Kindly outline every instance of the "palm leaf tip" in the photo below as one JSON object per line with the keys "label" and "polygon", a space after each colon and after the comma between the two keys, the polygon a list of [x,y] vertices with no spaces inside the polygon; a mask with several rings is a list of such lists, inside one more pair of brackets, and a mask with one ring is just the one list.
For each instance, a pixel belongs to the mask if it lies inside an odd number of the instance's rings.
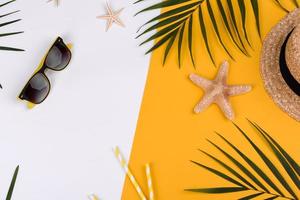
{"label": "palm leaf tip", "polygon": [[207,188],[191,189],[186,189],[186,191],[193,192],[201,193],[218,194],[231,193],[236,192],[245,191],[245,188],[241,187],[217,187],[215,188]]}
{"label": "palm leaf tip", "polygon": [[19,166],[16,167],[16,168],[12,179],[10,185],[6,198],[6,200],[11,200],[14,189],[18,174],[19,170]]}
{"label": "palm leaf tip", "polygon": [[9,1],[8,1],[4,3],[0,4],[0,7],[6,6],[7,5],[16,1],[17,0],[11,0]]}
{"label": "palm leaf tip", "polygon": [[21,52],[26,50],[12,47],[0,46],[0,50],[7,51],[14,51]]}
{"label": "palm leaf tip", "polygon": [[257,193],[246,196],[239,199],[240,200],[248,200],[255,199],[255,198],[264,194],[263,192],[259,192],[261,193]]}
{"label": "palm leaf tip", "polygon": [[242,18],[241,22],[242,21],[243,32],[246,40],[249,46],[253,49],[248,37],[246,26],[246,6],[244,0],[238,0],[239,10]]}
{"label": "palm leaf tip", "polygon": [[260,16],[259,11],[258,0],[251,0],[251,3],[255,18],[256,26],[260,39],[262,39],[261,33],[260,22]]}
{"label": "palm leaf tip", "polygon": [[183,39],[183,37],[185,26],[185,21],[184,24],[183,24],[179,33],[178,40],[178,54],[177,52],[178,56],[178,60],[179,68],[181,68],[181,51]]}
{"label": "palm leaf tip", "polygon": [[167,7],[176,6],[177,4],[184,3],[189,1],[191,0],[165,0],[167,1],[160,2],[146,8],[136,13],[135,16],[144,12],[153,10],[158,9],[166,8]]}
{"label": "palm leaf tip", "polygon": [[172,36],[169,40],[169,42],[166,48],[164,55],[163,61],[163,65],[165,65],[166,60],[169,53],[171,49],[171,48],[173,45],[176,38],[176,36],[178,32],[178,30],[176,30],[172,35]]}

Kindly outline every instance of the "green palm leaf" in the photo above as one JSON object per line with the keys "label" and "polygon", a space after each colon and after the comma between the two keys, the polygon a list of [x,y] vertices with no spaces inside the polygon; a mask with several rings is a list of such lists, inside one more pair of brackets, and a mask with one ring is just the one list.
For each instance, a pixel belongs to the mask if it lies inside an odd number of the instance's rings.
{"label": "green palm leaf", "polygon": [[190,161],[193,163],[199,166],[200,167],[201,167],[220,177],[221,177],[226,180],[236,185],[240,186],[240,188],[244,188],[245,190],[245,186],[239,182],[227,175],[219,171],[209,167],[203,165],[194,161]]}
{"label": "green palm leaf", "polygon": [[192,30],[193,24],[193,16],[192,14],[189,20],[188,33],[188,46],[189,52],[193,65],[194,67],[195,65],[193,56],[192,45],[193,40],[192,38],[193,34]]}
{"label": "green palm leaf", "polygon": [[226,164],[222,161],[218,159],[210,154],[202,150],[199,150],[209,157],[219,164],[228,171],[235,176],[241,181],[249,187],[254,189],[258,189],[256,187],[247,180],[235,170]]}
{"label": "green palm leaf", "polygon": [[189,189],[186,191],[195,192],[203,193],[214,194],[218,194],[222,193],[222,194],[226,193],[230,193],[235,192],[245,191],[245,188],[239,187],[218,187],[216,188],[210,188],[194,189]]}
{"label": "green palm leaf", "polygon": [[215,32],[217,36],[218,40],[225,51],[229,57],[233,60],[234,60],[234,58],[229,51],[225,45],[221,37],[214,14],[213,10],[210,3],[210,0],[205,1],[207,2],[207,9],[209,13],[210,18]]}
{"label": "green palm leaf", "polygon": [[156,9],[160,9],[168,7],[177,5],[183,3],[191,1],[192,0],[168,0],[161,2],[153,5],[142,10],[135,14],[137,15],[143,12],[152,10]]}
{"label": "green palm leaf", "polygon": [[[172,34],[167,34],[169,35],[166,35],[160,40],[151,48],[145,53],[147,54],[158,48],[162,45],[172,37]],[[176,32],[177,30],[178,29],[174,30],[171,32]]]}
{"label": "green palm leaf", "polygon": [[276,141],[265,131],[255,123],[251,122],[251,124],[252,124],[259,128],[261,132],[265,134],[265,135],[268,139],[270,141],[276,146],[282,155],[283,155],[290,165],[294,170],[297,174],[299,177],[300,175],[300,168],[299,164],[297,164],[295,160],[288,155],[288,154]]}
{"label": "green palm leaf", "polygon": [[289,185],[286,180],[282,175],[280,172],[273,163],[261,149],[252,141],[242,129],[235,124],[236,127],[243,135],[251,145],[253,148],[265,163],[272,172],[273,174],[282,185],[290,194],[292,196],[296,199],[297,199],[297,197],[295,193]]}
{"label": "green palm leaf", "polygon": [[[183,13],[182,13],[178,15],[168,18],[157,23],[150,27],[136,37],[138,38],[143,35],[149,32],[157,29],[163,27],[165,27],[162,30],[157,31],[157,33],[161,33],[162,31],[163,30],[173,29],[179,26],[185,22],[186,22],[186,20],[190,15],[193,11],[188,11]],[[155,35],[151,37],[141,44],[143,44],[150,41],[155,39],[159,37],[160,35],[153,34]],[[167,26],[165,25],[169,25]],[[164,32],[163,34],[165,34]],[[177,23],[174,23],[175,22]]]}
{"label": "green palm leaf", "polygon": [[242,19],[242,25],[245,38],[249,46],[252,48],[251,44],[248,37],[246,26],[246,8],[244,0],[238,0],[238,3],[240,12]]}
{"label": "green palm leaf", "polygon": [[261,188],[266,191],[269,192],[269,191],[255,176],[243,165],[236,159],[230,155],[221,148],[214,143],[210,141],[209,141],[212,145],[218,149],[223,154],[235,165],[246,175],[255,183]]}
{"label": "green palm leaf", "polygon": [[275,196],[268,198],[264,199],[267,200],[273,200],[279,197],[275,195]]}
{"label": "green palm leaf", "polygon": [[144,24],[145,25],[146,25],[152,22],[163,19],[171,17],[175,15],[177,15],[185,11],[188,11],[198,5],[200,4],[197,2],[194,3],[188,4],[184,6],[174,9],[171,10],[163,13],[155,17]]}
{"label": "green palm leaf", "polygon": [[249,53],[248,53],[244,44],[242,38],[240,31],[239,31],[237,23],[238,23],[236,18],[232,2],[232,0],[225,0],[227,1],[227,5],[229,9],[230,16],[232,24],[233,24],[234,30],[242,47],[244,52],[248,57],[249,55]]}
{"label": "green palm leaf", "polygon": [[0,4],[0,7],[2,7],[16,1],[17,0],[13,0],[6,2],[2,4]]}
{"label": "green palm leaf", "polygon": [[16,167],[11,183],[10,182],[10,186],[6,197],[6,200],[11,200],[11,199],[15,185],[17,179],[19,168],[19,166]]}
{"label": "green palm leaf", "polygon": [[286,12],[288,13],[290,11],[284,7],[279,0],[275,0],[273,1],[277,4],[276,5],[280,6],[278,7],[280,8]]}
{"label": "green palm leaf", "polygon": [[201,30],[201,31],[205,44],[207,50],[210,58],[214,65],[215,65],[215,62],[211,52],[208,40],[206,29],[204,21],[203,16],[201,5],[199,5],[199,19]]}
{"label": "green palm leaf", "polygon": [[[259,0],[242,0],[237,0],[238,10],[233,9],[235,1],[229,0],[216,0],[216,7],[212,6],[210,0],[162,0],[162,2],[156,3],[141,10],[136,15],[153,10],[160,9],[167,9],[165,11],[151,19],[141,26],[140,30],[146,27],[145,30],[138,34],[137,38],[143,36],[147,37],[141,45],[151,41],[160,42],[159,47],[165,46],[165,50],[163,64],[166,62],[166,55],[168,55],[172,47],[177,48],[178,56],[178,60],[181,61],[182,53],[188,52],[193,65],[195,66],[195,59],[192,51],[194,44],[193,36],[194,26],[199,26],[200,30],[200,37],[203,39],[206,50],[211,61],[215,66],[214,54],[210,40],[217,39],[221,48],[222,48],[230,59],[234,60],[233,53],[225,45],[225,37],[228,37],[235,47],[237,47],[240,52],[249,57],[249,54],[247,48],[252,46],[249,36],[249,31],[246,26],[247,15],[252,12],[254,15],[258,35],[261,39],[260,11]],[[280,0],[269,0],[275,2],[279,7],[281,9],[287,12],[289,11],[281,4]],[[214,31],[214,38],[208,38],[207,33],[208,28],[212,28]],[[176,38],[181,39],[177,43],[181,45],[175,45],[173,40],[175,32],[176,32]],[[161,43],[160,37],[166,36],[171,34],[168,39]],[[204,9],[206,9],[210,19],[210,22],[206,21]],[[149,32],[156,30],[158,34],[146,36]],[[293,2],[295,6],[299,6],[297,0],[285,0]],[[189,51],[180,51],[183,46],[187,47]],[[188,25],[187,31],[182,30],[181,27]],[[247,1],[251,4],[251,8],[248,9],[246,5]],[[221,19],[222,23],[216,23],[217,18]],[[154,48],[146,52],[149,53],[158,48]],[[145,0],[139,0],[134,3],[141,3]],[[183,41],[188,41],[187,45],[183,45]],[[228,34],[222,37],[221,36],[223,32]],[[242,24],[242,28],[238,28],[240,23]],[[196,19],[199,23],[193,23]],[[176,30],[180,27],[180,31],[172,31]]]}
{"label": "green palm leaf", "polygon": [[250,195],[239,199],[240,200],[250,200],[255,198],[259,196],[265,194],[262,192],[259,193]]}
{"label": "green palm leaf", "polygon": [[220,14],[225,26],[225,31],[226,29],[229,34],[230,39],[231,39],[236,46],[242,53],[246,55],[246,54],[243,49],[242,49],[238,43],[238,42],[234,36],[232,31],[230,27],[229,21],[227,17],[225,9],[221,1],[222,0],[216,0],[218,8],[218,10]]}
{"label": "green palm leaf", "polygon": [[[264,168],[259,167],[250,157],[245,154],[220,134],[217,133],[221,138],[239,157],[243,159],[244,162],[240,162],[239,159],[229,154],[225,146],[220,146],[209,140],[207,141],[210,143],[223,154],[231,164],[235,165],[238,171],[234,169],[224,161],[204,151],[201,151],[207,156],[212,159],[217,163],[225,170],[230,173],[223,172],[210,167],[208,167],[195,161],[193,163],[202,168],[233,184],[233,187],[203,188],[190,189],[186,190],[192,192],[221,194],[237,192],[243,192],[244,196],[239,200],[254,199],[264,194],[266,200],[271,200],[280,198],[294,200],[298,200],[300,192],[299,165],[269,134],[254,122],[248,121],[252,124],[256,131],[263,139],[270,148],[272,153],[274,154],[277,160],[278,164],[274,164],[271,160],[269,155],[252,140],[245,131],[235,124],[236,128],[240,132],[252,149],[260,158],[264,164]],[[267,175],[270,173],[278,180],[275,182]],[[285,173],[279,170],[279,164],[285,171]],[[269,169],[267,173],[261,169]],[[284,192],[278,188],[285,188]],[[251,184],[249,181],[250,179],[255,185]],[[255,171],[255,174],[249,171]],[[237,181],[234,177],[239,179]],[[296,186],[297,190],[294,189]]]}
{"label": "green palm leaf", "polygon": [[292,168],[290,164],[286,159],[266,135],[265,134],[262,128],[255,124],[251,122],[250,122],[260,134],[265,139],[267,143],[271,148],[273,152],[276,156],[284,168],[285,170],[289,175],[299,190],[300,190],[300,182],[299,178]]}
{"label": "green palm leaf", "polygon": [[259,16],[260,18],[259,13],[258,0],[251,0],[251,3],[253,10],[256,20],[254,21],[256,21],[256,25],[258,33],[261,39],[260,23]]}
{"label": "green palm leaf", "polygon": [[177,31],[174,31],[171,35],[171,39],[170,37],[169,42],[167,46],[164,54],[163,62],[165,65],[166,59],[171,49],[172,45],[173,45],[176,38],[177,32],[178,34],[178,29],[175,30]]}
{"label": "green palm leaf", "polygon": [[142,45],[146,43],[151,41],[152,40],[156,38],[158,38],[162,36],[166,36],[169,35],[165,33],[168,33],[173,32],[173,31],[181,26],[182,26],[182,25],[185,21],[186,20],[182,20],[180,21],[175,23],[169,26],[162,29],[154,34],[148,39],[146,40],[142,43],[139,45]]}
{"label": "green palm leaf", "polygon": [[0,18],[8,16],[14,14],[21,11],[18,10],[16,11],[15,11],[1,15],[0,14]]}
{"label": "green palm leaf", "polygon": [[184,22],[179,33],[178,40],[178,59],[179,67],[181,67],[181,52],[182,46],[183,36],[185,28],[185,24],[187,23]]}
{"label": "green palm leaf", "polygon": [[[0,50],[11,51],[25,51],[22,49],[12,47],[2,46],[0,44]],[[18,19],[9,21],[1,23],[0,22],[0,27],[2,27],[16,23],[20,21],[21,21],[21,19]],[[0,38],[4,37],[9,36],[15,35],[23,33],[23,31],[19,31],[17,32],[1,33],[0,34]],[[16,11],[15,11],[0,15],[0,18],[4,18],[5,17],[16,13],[20,11],[18,10]],[[0,8],[12,3],[16,1],[17,0],[13,0],[0,4]]]}
{"label": "green palm leaf", "polygon": [[[259,176],[262,179],[273,189],[278,193],[283,196],[284,195],[282,192],[274,183],[267,175],[255,162],[250,159],[235,146],[231,143],[225,138],[220,134],[218,134],[221,138],[222,139],[238,154]],[[258,185],[262,185],[260,184],[262,183],[256,182],[256,178],[251,180],[255,182]],[[261,188],[265,188],[264,186]],[[249,177],[250,179],[252,178],[250,177]],[[267,190],[266,190],[267,192],[269,191]]]}

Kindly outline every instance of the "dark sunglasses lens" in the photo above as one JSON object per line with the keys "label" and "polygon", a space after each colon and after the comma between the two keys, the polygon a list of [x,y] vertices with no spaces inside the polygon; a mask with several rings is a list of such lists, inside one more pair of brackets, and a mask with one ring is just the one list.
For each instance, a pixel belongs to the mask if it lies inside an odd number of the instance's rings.
{"label": "dark sunglasses lens", "polygon": [[62,39],[58,39],[49,51],[45,63],[48,68],[55,70],[60,70],[64,69],[67,66],[71,59],[71,53],[67,46],[63,43]]}
{"label": "dark sunglasses lens", "polygon": [[47,96],[49,92],[50,88],[50,84],[47,78],[42,73],[38,73],[33,76],[25,87],[21,95],[20,94],[20,98],[26,100],[35,104],[38,104],[42,102]]}

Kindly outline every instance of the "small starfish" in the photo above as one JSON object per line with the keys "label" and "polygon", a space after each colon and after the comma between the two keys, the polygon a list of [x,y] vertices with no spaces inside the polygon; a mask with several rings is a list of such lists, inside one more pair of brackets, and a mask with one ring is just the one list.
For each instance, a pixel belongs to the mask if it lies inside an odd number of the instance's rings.
{"label": "small starfish", "polygon": [[123,27],[125,27],[125,26],[119,17],[120,13],[122,12],[124,8],[122,8],[119,10],[115,12],[112,9],[108,3],[107,1],[106,4],[108,14],[100,16],[99,16],[96,18],[107,20],[106,31],[108,31],[111,27],[113,23],[115,23]]}
{"label": "small starfish", "polygon": [[56,6],[59,6],[59,0],[48,0],[47,3],[54,1],[56,2]]}
{"label": "small starfish", "polygon": [[225,115],[229,120],[234,120],[234,112],[229,101],[229,97],[243,94],[251,91],[252,87],[248,85],[227,85],[226,82],[229,67],[229,63],[225,60],[221,65],[217,75],[214,80],[209,80],[199,76],[195,74],[190,74],[190,78],[193,83],[202,88],[205,92],[205,94],[201,101],[197,104],[194,110],[195,113],[199,113],[214,103],[218,105]]}

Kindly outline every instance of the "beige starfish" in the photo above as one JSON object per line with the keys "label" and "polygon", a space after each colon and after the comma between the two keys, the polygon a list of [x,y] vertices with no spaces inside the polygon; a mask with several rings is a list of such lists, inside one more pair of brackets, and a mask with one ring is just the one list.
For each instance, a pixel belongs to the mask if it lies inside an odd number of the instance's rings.
{"label": "beige starfish", "polygon": [[214,103],[218,105],[228,119],[233,120],[234,118],[234,112],[229,101],[229,97],[243,94],[251,91],[252,87],[248,85],[227,85],[226,82],[228,73],[229,65],[228,61],[224,61],[221,65],[218,73],[214,80],[209,80],[199,76],[195,74],[190,74],[190,78],[193,83],[202,88],[205,92],[205,94],[200,102],[196,106],[194,109],[194,113],[199,113]]}
{"label": "beige starfish", "polygon": [[56,6],[59,6],[59,0],[49,0],[47,1],[48,3],[54,1],[56,2]]}
{"label": "beige starfish", "polygon": [[120,13],[122,12],[124,8],[122,8],[119,10],[115,12],[112,9],[108,3],[109,2],[106,2],[107,12],[109,12],[105,15],[99,16],[96,18],[107,20],[106,31],[108,31],[111,27],[113,23],[115,23],[123,27],[125,27],[125,26],[119,17]]}

